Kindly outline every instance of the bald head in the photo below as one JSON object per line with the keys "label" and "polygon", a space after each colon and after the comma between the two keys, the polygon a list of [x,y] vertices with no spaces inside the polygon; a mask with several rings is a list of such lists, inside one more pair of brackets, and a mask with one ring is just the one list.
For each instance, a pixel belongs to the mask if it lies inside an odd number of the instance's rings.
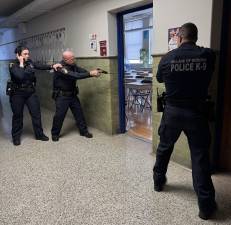
{"label": "bald head", "polygon": [[70,64],[70,65],[75,63],[75,57],[73,52],[68,50],[66,51],[64,51],[62,55],[64,61],[68,64]]}

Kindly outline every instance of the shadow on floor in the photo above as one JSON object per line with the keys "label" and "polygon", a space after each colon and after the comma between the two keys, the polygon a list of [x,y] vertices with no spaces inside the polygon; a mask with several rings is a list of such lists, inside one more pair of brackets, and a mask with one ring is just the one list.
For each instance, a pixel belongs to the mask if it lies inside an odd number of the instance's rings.
{"label": "shadow on floor", "polygon": [[[215,222],[224,222],[231,219],[231,213],[230,215],[231,209],[231,196],[227,196],[227,194],[225,193],[218,193],[220,192],[216,193],[217,197],[216,199],[217,201],[218,206],[218,210],[212,219],[214,223]],[[166,184],[164,191],[170,193],[185,196],[189,196],[196,195],[192,187],[183,185],[180,185]]]}

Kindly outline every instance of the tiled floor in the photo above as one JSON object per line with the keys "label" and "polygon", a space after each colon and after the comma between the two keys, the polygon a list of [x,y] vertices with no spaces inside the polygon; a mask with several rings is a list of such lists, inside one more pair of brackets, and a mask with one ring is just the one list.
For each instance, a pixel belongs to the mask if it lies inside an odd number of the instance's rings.
{"label": "tiled floor", "polygon": [[[121,224],[132,225],[168,225],[180,224],[184,225],[215,224],[231,224],[231,176],[217,175],[213,177],[217,193],[217,199],[219,206],[219,212],[214,220],[206,221],[200,220],[197,215],[198,211],[196,198],[192,188],[191,171],[174,163],[170,163],[168,174],[168,183],[164,192],[160,193],[153,192],[152,169],[154,161],[151,144],[132,138],[127,135],[108,136],[98,130],[90,129],[94,135],[93,139],[80,137],[74,126],[73,120],[66,118],[61,139],[58,143],[36,141],[33,136],[30,119],[25,115],[25,127],[21,146],[15,147],[11,143],[9,134],[10,128],[9,124],[10,114],[3,114],[1,119],[0,146],[0,225],[7,225],[77,225],[81,224],[86,225],[117,225]],[[52,113],[43,109],[42,112],[45,131],[49,136],[52,118]]]}

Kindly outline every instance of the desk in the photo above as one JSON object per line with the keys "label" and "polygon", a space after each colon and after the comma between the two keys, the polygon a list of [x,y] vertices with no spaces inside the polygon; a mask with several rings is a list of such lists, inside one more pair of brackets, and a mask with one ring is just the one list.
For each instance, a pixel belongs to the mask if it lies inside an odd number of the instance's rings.
{"label": "desk", "polygon": [[139,81],[143,80],[147,80],[152,81],[153,75],[153,74],[144,75],[142,76],[144,77],[140,78],[135,77],[140,75],[132,74],[130,75],[126,75],[124,76],[124,80],[126,83],[131,82]]}
{"label": "desk", "polygon": [[136,82],[137,80],[137,79],[132,77],[130,78],[125,78],[124,81],[126,83]]}
{"label": "desk", "polygon": [[138,81],[135,82],[125,83],[125,90],[128,90],[126,94],[126,99],[128,109],[133,107],[133,105],[140,105],[141,113],[147,104],[151,110],[152,88],[152,83],[142,83]]}
{"label": "desk", "polygon": [[127,88],[131,89],[142,90],[147,90],[151,91],[152,89],[152,83],[142,83],[138,81],[134,82],[127,83],[125,84]]}

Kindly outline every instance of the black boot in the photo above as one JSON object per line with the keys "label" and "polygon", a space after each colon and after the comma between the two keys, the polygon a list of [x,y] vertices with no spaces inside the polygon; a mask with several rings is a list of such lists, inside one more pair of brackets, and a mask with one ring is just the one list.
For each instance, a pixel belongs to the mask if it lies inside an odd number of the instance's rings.
{"label": "black boot", "polygon": [[165,175],[162,177],[158,177],[158,176],[154,174],[153,176],[154,184],[154,190],[158,192],[161,192],[163,189],[167,181],[167,179]]}
{"label": "black boot", "polygon": [[205,220],[209,220],[208,219],[212,218],[217,210],[217,205],[215,201],[207,210],[201,210],[200,208],[199,215],[198,215],[201,219]]}
{"label": "black boot", "polygon": [[50,139],[44,134],[40,134],[42,135],[36,136],[36,140],[47,141]]}
{"label": "black boot", "polygon": [[82,136],[85,136],[87,138],[92,138],[94,136],[92,134],[87,131],[85,132],[80,132],[81,137]]}
{"label": "black boot", "polygon": [[52,141],[56,142],[59,141],[59,136],[52,135]]}
{"label": "black boot", "polygon": [[13,143],[16,147],[17,146],[21,144],[20,138],[13,138]]}

